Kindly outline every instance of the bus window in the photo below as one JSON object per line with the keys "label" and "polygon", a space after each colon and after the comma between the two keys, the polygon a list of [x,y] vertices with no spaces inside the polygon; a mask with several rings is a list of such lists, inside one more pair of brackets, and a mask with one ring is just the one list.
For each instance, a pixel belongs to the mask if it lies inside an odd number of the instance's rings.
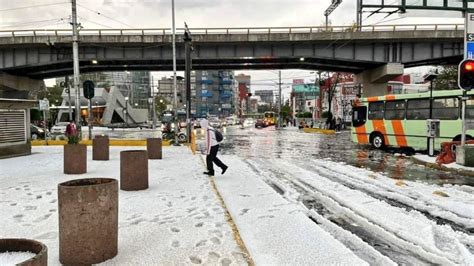
{"label": "bus window", "polygon": [[430,103],[429,99],[419,99],[415,100],[408,100],[407,105],[407,109],[406,118],[410,120],[424,120],[429,119]]}
{"label": "bus window", "polygon": [[459,102],[457,98],[438,98],[433,100],[433,108],[432,112],[433,116],[434,119],[449,120],[457,120],[459,117]]}
{"label": "bus window", "polygon": [[366,121],[367,111],[367,107],[363,106],[359,106],[357,107],[353,107],[352,120],[353,120],[352,122],[354,127],[358,127],[364,125]]}
{"label": "bus window", "polygon": [[386,102],[385,109],[385,119],[390,120],[401,120],[405,119],[405,102],[404,100],[401,100],[397,101],[390,101]]}
{"label": "bus window", "polygon": [[383,116],[384,110],[384,102],[372,102],[370,103],[369,104],[369,110],[368,119],[371,120],[379,120],[383,119],[384,115]]}
{"label": "bus window", "polygon": [[474,99],[468,99],[466,102],[466,119],[474,119]]}

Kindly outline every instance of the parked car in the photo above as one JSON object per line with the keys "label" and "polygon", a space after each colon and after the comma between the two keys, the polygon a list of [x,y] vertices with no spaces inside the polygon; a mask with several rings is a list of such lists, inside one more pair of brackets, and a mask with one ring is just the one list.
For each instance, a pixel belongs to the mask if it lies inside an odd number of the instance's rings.
{"label": "parked car", "polygon": [[51,134],[55,136],[64,135],[65,135],[66,127],[69,123],[67,122],[59,122],[51,128]]}
{"label": "parked car", "polygon": [[263,119],[257,119],[255,123],[255,128],[263,128],[268,126],[268,122]]}
{"label": "parked car", "polygon": [[[30,125],[31,137],[31,139],[35,140],[38,139],[44,139],[45,137],[45,133],[44,129],[34,125]],[[46,136],[50,135],[49,134],[48,130],[46,130]]]}

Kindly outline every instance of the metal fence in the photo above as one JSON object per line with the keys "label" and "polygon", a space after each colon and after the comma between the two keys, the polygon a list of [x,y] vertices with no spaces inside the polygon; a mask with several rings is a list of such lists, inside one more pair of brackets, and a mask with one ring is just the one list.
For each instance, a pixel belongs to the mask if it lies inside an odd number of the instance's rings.
{"label": "metal fence", "polygon": [[[356,26],[331,26],[327,27],[323,26],[287,27],[258,27],[214,28],[191,28],[192,35],[238,34],[244,35],[255,34],[280,34],[303,33],[351,32],[385,32],[408,31],[464,31],[464,24],[414,24],[412,25],[370,25],[358,27]],[[139,35],[143,36],[150,35],[172,35],[172,30],[168,28],[151,28],[147,29],[80,29],[80,35],[89,36],[116,35],[123,36]],[[72,29],[34,29],[30,30],[0,30],[0,37],[46,36],[72,36]],[[176,30],[176,34],[180,35],[184,34],[184,29],[180,28]]]}

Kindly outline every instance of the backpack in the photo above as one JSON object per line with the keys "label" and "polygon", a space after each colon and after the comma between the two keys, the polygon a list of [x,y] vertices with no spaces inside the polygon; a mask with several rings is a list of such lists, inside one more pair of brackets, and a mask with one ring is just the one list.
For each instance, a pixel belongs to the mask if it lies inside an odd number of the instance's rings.
{"label": "backpack", "polygon": [[215,132],[216,141],[219,143],[223,141],[223,136],[221,132],[215,129],[212,130]]}

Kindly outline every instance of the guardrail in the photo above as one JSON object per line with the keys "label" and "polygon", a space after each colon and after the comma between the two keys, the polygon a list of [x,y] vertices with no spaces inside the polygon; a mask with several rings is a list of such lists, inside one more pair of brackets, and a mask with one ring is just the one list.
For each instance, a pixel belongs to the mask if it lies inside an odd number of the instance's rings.
{"label": "guardrail", "polygon": [[[385,32],[408,31],[457,31],[464,30],[464,24],[419,24],[415,25],[371,25],[358,27],[356,26],[329,26],[331,27],[319,26],[289,27],[257,27],[213,28],[191,28],[192,35],[234,34],[271,34],[284,33],[288,34],[295,33],[311,33],[334,32]],[[149,28],[145,29],[81,29],[79,34],[84,36],[129,35],[171,35],[172,31],[168,28]],[[72,29],[33,29],[31,30],[0,30],[0,37],[13,37],[36,36],[72,36]],[[184,34],[184,29],[180,28],[176,30],[176,34],[180,35]]]}

